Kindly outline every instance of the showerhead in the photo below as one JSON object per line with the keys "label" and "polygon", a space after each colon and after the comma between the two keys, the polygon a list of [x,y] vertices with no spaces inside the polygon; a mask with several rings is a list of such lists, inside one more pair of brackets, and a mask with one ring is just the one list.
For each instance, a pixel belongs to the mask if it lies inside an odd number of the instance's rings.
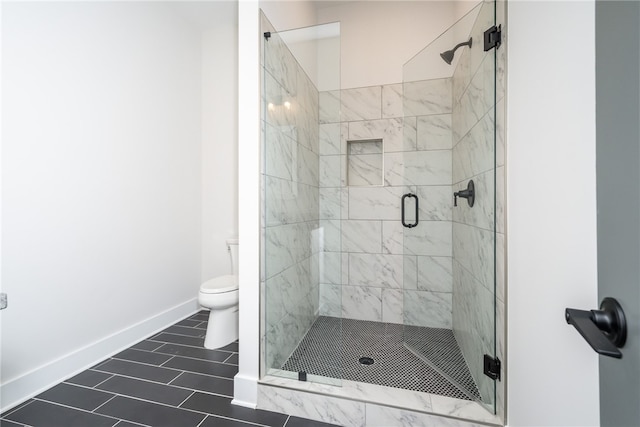
{"label": "showerhead", "polygon": [[443,52],[440,55],[443,60],[448,64],[450,65],[452,62],[454,57],[455,51],[459,48],[463,46],[469,46],[471,49],[472,43],[472,38],[471,38],[466,42],[460,43],[457,45],[451,50]]}

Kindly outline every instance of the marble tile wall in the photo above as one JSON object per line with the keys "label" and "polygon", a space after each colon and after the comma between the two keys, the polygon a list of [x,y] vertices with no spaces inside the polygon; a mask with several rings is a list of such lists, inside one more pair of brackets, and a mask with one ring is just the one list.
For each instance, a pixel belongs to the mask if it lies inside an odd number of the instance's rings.
{"label": "marble tile wall", "polygon": [[500,420],[490,414],[475,402],[450,398],[442,396],[347,381],[343,381],[340,387],[313,383],[287,382],[282,378],[269,377],[264,379],[258,387],[258,408],[285,413],[331,424],[354,427],[386,427],[390,426],[407,427],[423,426],[466,427],[495,426],[500,424]]}
{"label": "marble tile wall", "polygon": [[[266,316],[263,332],[265,369],[279,368],[294,350],[318,314],[319,302],[319,282],[324,233],[319,223],[321,198],[319,187],[320,176],[323,172],[320,162],[319,104],[318,91],[277,34],[273,32],[271,38],[265,44],[263,76],[264,80],[263,119],[264,147],[263,183],[264,201],[262,216],[262,241],[264,257],[262,261],[262,286],[264,298],[263,308]],[[325,203],[333,195],[326,193],[323,199]],[[328,213],[333,209],[324,204]]]}
{"label": "marble tile wall", "polygon": [[[357,319],[449,328],[452,324],[452,253],[453,249],[451,200],[452,190],[452,83],[450,78],[319,93],[320,135],[320,216],[325,238],[324,255],[325,274],[321,277],[320,314]],[[401,226],[401,198],[407,191],[419,195],[419,226],[409,229]],[[341,274],[326,274],[330,264],[342,270]],[[408,222],[413,210],[408,207]]]}
{"label": "marble tile wall", "polygon": [[[463,199],[453,211],[453,261],[452,265],[453,287],[453,331],[484,401],[492,404],[494,400],[493,390],[496,386],[496,409],[499,416],[504,416],[504,382],[494,382],[483,374],[482,354],[496,355],[504,361],[504,165],[504,61],[505,47],[485,53],[480,42],[476,45],[475,40],[482,40],[484,31],[494,24],[494,2],[484,2],[472,31],[474,47],[463,51],[453,77],[453,103],[452,116],[453,130],[452,171],[454,191],[465,188],[470,179],[474,179],[476,194],[475,205],[471,209]],[[498,8],[504,8],[504,2],[497,2]]]}

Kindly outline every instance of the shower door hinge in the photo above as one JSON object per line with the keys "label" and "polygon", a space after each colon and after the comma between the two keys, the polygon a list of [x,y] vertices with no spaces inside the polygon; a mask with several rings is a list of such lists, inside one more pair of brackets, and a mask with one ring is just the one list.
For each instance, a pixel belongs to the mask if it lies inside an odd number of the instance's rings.
{"label": "shower door hinge", "polygon": [[264,38],[267,40],[269,40],[271,36],[271,32],[265,32],[264,34]]}
{"label": "shower door hinge", "polygon": [[498,357],[494,358],[489,355],[485,354],[484,357],[484,374],[490,378],[494,380],[500,380],[501,376],[501,363]]}
{"label": "shower door hinge", "polygon": [[501,25],[493,26],[484,32],[484,51],[487,51],[495,47],[497,49],[501,44]]}

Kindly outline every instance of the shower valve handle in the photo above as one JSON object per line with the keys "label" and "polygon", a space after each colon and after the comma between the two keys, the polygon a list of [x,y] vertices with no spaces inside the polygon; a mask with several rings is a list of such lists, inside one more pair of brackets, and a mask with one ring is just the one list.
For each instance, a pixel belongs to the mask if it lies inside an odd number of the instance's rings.
{"label": "shower valve handle", "polygon": [[472,207],[474,206],[475,196],[475,188],[473,180],[470,180],[467,186],[467,189],[456,192],[454,192],[454,206],[457,206],[457,198],[459,197],[467,199],[469,206]]}

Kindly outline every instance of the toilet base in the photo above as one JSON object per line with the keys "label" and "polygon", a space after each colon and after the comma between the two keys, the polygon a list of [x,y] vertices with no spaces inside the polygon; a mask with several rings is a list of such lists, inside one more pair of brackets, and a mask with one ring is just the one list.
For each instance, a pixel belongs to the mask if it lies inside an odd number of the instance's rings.
{"label": "toilet base", "polygon": [[239,310],[238,304],[222,310],[210,310],[208,324],[205,338],[204,347],[208,349],[217,349],[225,346],[237,340],[239,336],[238,318]]}

